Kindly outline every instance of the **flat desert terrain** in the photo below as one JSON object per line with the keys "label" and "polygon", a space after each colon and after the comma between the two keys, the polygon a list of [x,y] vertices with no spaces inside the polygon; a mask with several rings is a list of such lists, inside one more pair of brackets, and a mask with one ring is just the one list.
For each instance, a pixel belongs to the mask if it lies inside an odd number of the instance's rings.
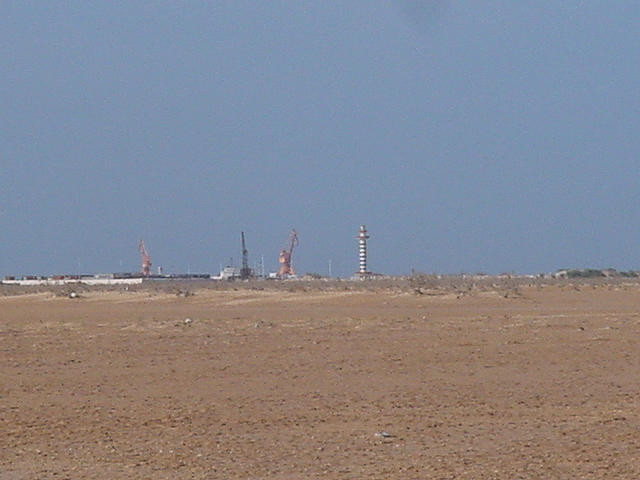
{"label": "flat desert terrain", "polygon": [[640,478],[640,283],[565,283],[475,289],[351,288],[310,289],[198,288],[186,295],[160,289],[84,291],[76,298],[44,291],[0,296],[0,480],[29,479],[630,479]]}

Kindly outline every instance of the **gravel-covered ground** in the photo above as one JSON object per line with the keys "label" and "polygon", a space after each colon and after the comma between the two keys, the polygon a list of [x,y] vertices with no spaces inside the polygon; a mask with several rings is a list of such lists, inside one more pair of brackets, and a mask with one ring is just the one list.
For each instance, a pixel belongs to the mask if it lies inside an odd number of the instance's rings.
{"label": "gravel-covered ground", "polygon": [[69,298],[66,290],[3,290],[0,300],[0,479],[290,479],[313,478],[356,479],[579,479],[640,478],[640,381],[640,283],[600,282],[541,284],[526,282],[439,283],[427,276],[398,284],[362,282],[333,284],[284,282],[278,287],[253,285],[213,288],[192,284],[122,290],[77,289],[78,298]]}

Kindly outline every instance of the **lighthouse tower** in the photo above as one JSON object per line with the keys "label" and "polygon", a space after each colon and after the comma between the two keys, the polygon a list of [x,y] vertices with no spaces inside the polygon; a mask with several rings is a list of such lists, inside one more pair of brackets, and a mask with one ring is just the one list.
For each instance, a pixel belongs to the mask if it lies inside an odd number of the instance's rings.
{"label": "lighthouse tower", "polygon": [[367,235],[366,225],[361,225],[357,236],[359,249],[359,268],[357,272],[356,271],[356,276],[363,278],[371,274],[367,269],[367,239],[371,238]]}

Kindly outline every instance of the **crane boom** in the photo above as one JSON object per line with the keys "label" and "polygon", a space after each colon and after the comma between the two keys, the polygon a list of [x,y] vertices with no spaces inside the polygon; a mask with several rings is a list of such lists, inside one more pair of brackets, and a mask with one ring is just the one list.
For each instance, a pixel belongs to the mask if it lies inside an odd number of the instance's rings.
{"label": "crane boom", "polygon": [[292,254],[295,246],[299,244],[298,236],[296,230],[292,228],[289,238],[288,251],[286,248],[281,251],[279,257],[279,262],[281,265],[278,274],[278,276],[282,278],[287,276],[291,276],[296,275],[292,265]]}
{"label": "crane boom", "polygon": [[141,256],[141,274],[144,276],[150,276],[150,269],[152,264],[151,261],[150,256],[147,250],[143,239],[140,239],[138,249]]}
{"label": "crane boom", "polygon": [[246,247],[245,238],[244,232],[241,232],[242,250],[242,266],[240,272],[240,279],[248,279],[251,275],[251,270],[248,265],[248,251]]}

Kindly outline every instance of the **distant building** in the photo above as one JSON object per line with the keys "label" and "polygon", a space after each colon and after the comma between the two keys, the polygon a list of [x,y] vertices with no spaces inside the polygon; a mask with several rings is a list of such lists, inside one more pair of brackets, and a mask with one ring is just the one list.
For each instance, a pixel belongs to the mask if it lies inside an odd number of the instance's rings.
{"label": "distant building", "polygon": [[234,280],[240,278],[240,267],[226,266],[220,271],[219,275],[211,276],[211,279],[218,280]]}

